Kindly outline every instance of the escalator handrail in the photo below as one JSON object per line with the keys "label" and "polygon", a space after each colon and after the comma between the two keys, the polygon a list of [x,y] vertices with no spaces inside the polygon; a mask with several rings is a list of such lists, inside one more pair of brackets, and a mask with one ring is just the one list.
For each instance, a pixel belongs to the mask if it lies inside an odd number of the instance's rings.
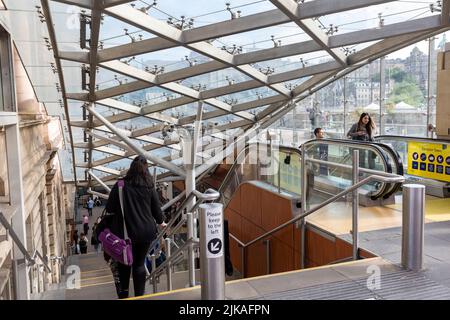
{"label": "escalator handrail", "polygon": [[[383,151],[388,153],[391,157],[397,170],[396,174],[400,175],[404,174],[403,166],[403,162],[400,156],[397,151],[390,146],[386,144],[378,142],[365,142],[366,144],[370,144],[375,145],[383,149]],[[398,191],[401,187],[401,183],[395,183],[393,184],[387,184],[385,191],[381,196],[384,198],[386,198]],[[353,143],[357,143],[359,142],[354,140],[336,139],[326,139],[331,140],[345,141]],[[392,173],[392,166],[390,171]]]}
{"label": "escalator handrail", "polygon": [[[384,167],[386,168],[385,172],[392,173],[392,168],[390,164],[389,160],[385,154],[383,153],[386,146],[382,144],[377,144],[365,142],[361,142],[353,140],[339,139],[314,139],[304,142],[304,144],[321,143],[334,144],[338,144],[343,145],[348,144],[357,146],[363,149],[367,149],[375,152],[383,159]],[[223,191],[225,187],[228,183],[235,169],[239,162],[240,157],[252,146],[256,146],[258,143],[261,144],[261,142],[247,144],[239,153],[220,186],[218,190],[222,197],[223,195]],[[301,153],[299,148],[292,147],[288,146],[277,145],[280,151],[296,153],[301,157]],[[378,198],[385,195],[384,194],[389,191],[393,188],[387,188],[389,184],[383,183],[381,190],[374,197]]]}
{"label": "escalator handrail", "polygon": [[[385,147],[371,142],[364,142],[356,140],[342,139],[314,139],[304,142],[303,144],[306,148],[309,145],[319,144],[336,145],[353,145],[360,149],[365,149],[374,152],[382,159],[385,170],[388,173],[392,173],[392,167],[390,162],[385,152]],[[383,196],[393,189],[393,186],[388,183],[383,182],[381,187],[377,193],[371,196],[373,200],[375,200]]]}
{"label": "escalator handrail", "polygon": [[[382,143],[378,142],[372,142],[382,147],[386,152],[390,153],[391,156],[394,161],[397,168],[397,170],[396,174],[404,176],[404,171],[403,162],[399,153],[389,145],[387,144]],[[401,189],[401,183],[394,183],[390,189],[391,190],[387,190],[387,193],[383,195],[385,199],[394,194]]]}

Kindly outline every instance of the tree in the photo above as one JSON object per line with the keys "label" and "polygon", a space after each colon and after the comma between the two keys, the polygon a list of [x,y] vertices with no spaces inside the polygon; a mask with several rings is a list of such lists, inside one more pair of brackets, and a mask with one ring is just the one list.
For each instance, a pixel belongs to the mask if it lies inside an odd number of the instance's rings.
{"label": "tree", "polygon": [[[410,77],[405,71],[398,67],[394,67],[385,71],[385,82],[387,82],[391,79],[395,81],[396,82],[403,82],[406,78]],[[377,74],[372,75],[371,80],[373,82],[379,82],[380,78],[380,73],[375,73]]]}
{"label": "tree", "polygon": [[388,98],[388,103],[396,104],[402,101],[406,102],[406,103],[411,105],[417,107],[424,103],[424,97],[422,92],[418,86],[415,82],[410,80],[408,75],[407,78],[409,81],[400,82],[395,84],[391,95],[389,99]]}

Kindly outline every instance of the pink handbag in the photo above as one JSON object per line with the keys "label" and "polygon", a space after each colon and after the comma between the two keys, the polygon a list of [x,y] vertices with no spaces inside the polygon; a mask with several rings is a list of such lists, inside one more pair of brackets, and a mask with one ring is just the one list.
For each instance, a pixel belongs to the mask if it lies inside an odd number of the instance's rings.
{"label": "pink handbag", "polygon": [[120,204],[123,216],[124,234],[125,240],[119,237],[114,234],[106,227],[99,235],[99,239],[102,243],[103,248],[106,253],[111,256],[114,260],[119,262],[125,265],[130,266],[133,264],[132,245],[131,241],[128,237],[125,221],[125,213],[123,207],[123,191],[124,181],[119,179],[118,183]]}

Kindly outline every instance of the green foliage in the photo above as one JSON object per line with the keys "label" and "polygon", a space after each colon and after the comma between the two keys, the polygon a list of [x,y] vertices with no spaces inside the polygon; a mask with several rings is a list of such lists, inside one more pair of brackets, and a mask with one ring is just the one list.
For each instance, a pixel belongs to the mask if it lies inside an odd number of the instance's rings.
{"label": "green foliage", "polygon": [[399,82],[408,81],[412,80],[411,76],[401,69],[397,67],[393,67],[390,71],[387,72],[387,76],[394,80],[395,82]]}
{"label": "green foliage", "polygon": [[417,84],[409,75],[407,75],[404,82],[400,82],[395,84],[392,92],[389,99],[388,98],[388,103],[396,104],[402,101],[413,106],[417,107],[424,103],[424,97],[422,92]]}
{"label": "green foliage", "polygon": [[[409,75],[399,67],[395,67],[393,68],[385,71],[385,80],[386,84],[389,80],[393,80],[396,82],[402,82],[409,78],[411,80],[411,76]],[[380,73],[376,73],[378,74],[372,75],[371,81],[372,79],[372,82],[379,82],[380,80]]]}

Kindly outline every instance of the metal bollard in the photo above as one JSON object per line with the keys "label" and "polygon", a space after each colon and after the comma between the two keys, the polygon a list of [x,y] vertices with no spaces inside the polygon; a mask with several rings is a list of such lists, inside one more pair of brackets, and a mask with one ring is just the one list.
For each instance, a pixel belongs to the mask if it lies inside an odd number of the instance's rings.
{"label": "metal bollard", "polygon": [[266,274],[270,274],[271,272],[271,246],[270,239],[266,240],[263,241],[263,242],[266,246]]}
{"label": "metal bollard", "polygon": [[424,227],[425,192],[425,186],[417,184],[405,184],[403,187],[403,202],[402,237],[402,267],[409,270],[418,271],[423,268]]}
{"label": "metal bollard", "polygon": [[223,221],[223,205],[219,203],[211,203],[209,204],[203,204],[199,206],[200,224],[200,252],[201,294],[202,300],[225,300],[225,263],[224,254]]}
{"label": "metal bollard", "polygon": [[156,271],[156,258],[155,254],[153,254],[151,255],[152,271],[153,275],[152,279],[153,287],[153,293],[157,293],[158,289],[157,288],[157,283],[155,269]]}
{"label": "metal bollard", "polygon": [[[194,245],[195,244],[191,243],[188,246],[188,258],[189,286],[191,287],[195,286],[195,260],[194,249]],[[192,213],[187,213],[186,215],[187,219],[188,237],[188,239],[192,239],[195,238],[194,233],[194,218]]]}
{"label": "metal bollard", "polygon": [[[358,252],[359,245],[358,236],[358,227],[359,205],[359,193],[358,189],[353,191],[352,202],[352,233],[353,243],[352,254],[353,260],[358,260],[359,257]],[[352,160],[353,164],[352,175],[352,184],[354,185],[359,182],[359,150],[353,150]]]}
{"label": "metal bollard", "polygon": [[171,240],[170,238],[166,238],[165,240],[166,258],[168,261],[166,269],[167,283],[167,290],[170,291],[172,290],[172,268],[170,260],[171,252]]}

